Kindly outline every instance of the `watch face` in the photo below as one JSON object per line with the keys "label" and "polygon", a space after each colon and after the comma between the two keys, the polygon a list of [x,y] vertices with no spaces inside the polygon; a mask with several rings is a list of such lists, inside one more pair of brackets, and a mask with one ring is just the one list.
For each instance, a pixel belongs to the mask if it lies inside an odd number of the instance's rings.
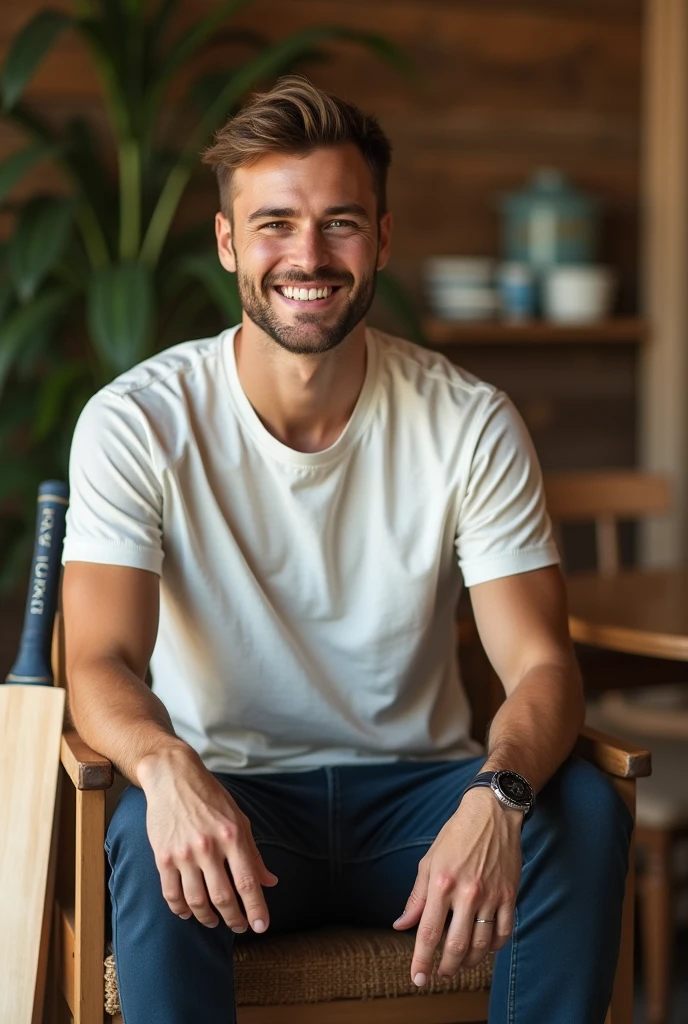
{"label": "watch face", "polygon": [[500,774],[498,781],[499,788],[506,797],[516,802],[526,803],[530,801],[531,797],[530,788],[518,775],[506,771]]}

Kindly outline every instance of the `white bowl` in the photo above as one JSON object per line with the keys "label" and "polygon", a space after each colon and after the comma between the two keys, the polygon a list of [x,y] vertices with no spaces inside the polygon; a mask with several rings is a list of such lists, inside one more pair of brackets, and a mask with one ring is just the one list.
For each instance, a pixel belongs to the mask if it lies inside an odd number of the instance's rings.
{"label": "white bowl", "polygon": [[441,318],[456,320],[475,320],[490,319],[498,313],[500,307],[499,296],[496,290],[488,288],[456,287],[440,292],[429,295],[429,300],[432,311]]}
{"label": "white bowl", "polygon": [[494,276],[496,261],[490,258],[476,257],[447,256],[429,258],[424,261],[424,275],[428,285],[436,284],[466,283],[475,285],[492,283]]}
{"label": "white bowl", "polygon": [[590,323],[608,317],[611,311],[616,284],[616,273],[609,267],[598,265],[586,265],[564,264],[550,268],[545,277],[543,295],[543,310],[546,317],[553,321],[563,323]]}

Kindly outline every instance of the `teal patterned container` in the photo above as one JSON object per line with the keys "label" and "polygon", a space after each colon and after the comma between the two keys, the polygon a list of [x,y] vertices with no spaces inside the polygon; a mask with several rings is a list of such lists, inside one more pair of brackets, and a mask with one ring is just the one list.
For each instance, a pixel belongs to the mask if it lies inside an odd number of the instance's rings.
{"label": "teal patterned container", "polygon": [[552,169],[541,169],[534,176],[527,188],[504,196],[501,200],[502,224],[502,246],[504,259],[510,262],[525,262],[539,270],[560,263],[591,263],[597,259],[599,203],[592,197],[573,188],[559,171]]}

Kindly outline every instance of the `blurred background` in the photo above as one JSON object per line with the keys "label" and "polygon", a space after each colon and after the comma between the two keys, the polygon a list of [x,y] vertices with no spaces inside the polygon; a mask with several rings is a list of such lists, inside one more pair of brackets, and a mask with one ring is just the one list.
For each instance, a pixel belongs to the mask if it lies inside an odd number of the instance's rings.
{"label": "blurred background", "polygon": [[[251,91],[292,70],[376,113],[394,146],[388,199],[395,216],[393,259],[379,289],[371,322],[435,348],[512,395],[531,432],[546,472],[622,469],[660,471],[672,480],[672,506],[661,521],[621,525],[622,558],[629,565],[671,565],[686,562],[688,485],[687,226],[688,149],[686,145],[688,17],[686,0],[235,0],[76,0],[45,5],[39,0],[4,0],[0,32],[0,669],[12,661],[25,597],[39,480],[66,476],[70,436],[87,397],[123,370],[168,344],[216,332],[239,318],[236,294],[214,253],[215,179],[198,157],[214,131]],[[594,527],[580,523],[566,526],[567,567],[572,571],[593,568]],[[673,1021],[688,1021],[688,995],[677,990]],[[688,974],[688,946],[682,931],[676,975]]]}

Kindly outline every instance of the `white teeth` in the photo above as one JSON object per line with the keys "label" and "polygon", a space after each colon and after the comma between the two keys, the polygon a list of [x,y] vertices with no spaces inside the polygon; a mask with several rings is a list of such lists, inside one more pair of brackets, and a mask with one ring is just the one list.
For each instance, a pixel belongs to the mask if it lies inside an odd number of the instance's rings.
{"label": "white teeth", "polygon": [[332,287],[325,287],[318,289],[312,288],[308,289],[289,286],[281,286],[280,290],[285,297],[296,300],[303,301],[311,301],[323,298],[328,298],[332,292]]}

